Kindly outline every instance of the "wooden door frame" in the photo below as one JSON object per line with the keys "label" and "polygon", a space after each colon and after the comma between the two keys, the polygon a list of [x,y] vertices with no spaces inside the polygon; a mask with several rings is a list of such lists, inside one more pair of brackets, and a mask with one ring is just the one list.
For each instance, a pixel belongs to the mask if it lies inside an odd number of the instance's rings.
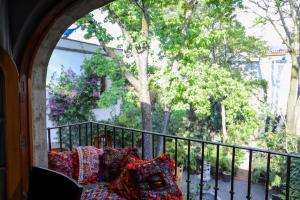
{"label": "wooden door frame", "polygon": [[5,96],[4,103],[4,112],[5,116],[4,127],[5,147],[6,163],[6,174],[7,182],[6,186],[7,190],[7,199],[10,200],[21,199],[22,185],[22,173],[20,139],[20,121],[19,98],[19,89],[18,80],[19,80],[17,68],[13,60],[8,53],[1,49],[0,50],[0,68],[3,73],[4,77],[4,92]]}

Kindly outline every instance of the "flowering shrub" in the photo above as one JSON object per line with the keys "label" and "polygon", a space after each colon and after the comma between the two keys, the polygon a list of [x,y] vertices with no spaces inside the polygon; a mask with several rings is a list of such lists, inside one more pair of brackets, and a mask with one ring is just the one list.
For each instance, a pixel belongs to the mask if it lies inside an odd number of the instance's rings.
{"label": "flowering shrub", "polygon": [[101,77],[94,74],[90,74],[84,73],[82,75],[78,76],[70,69],[66,71],[62,68],[62,72],[58,78],[52,78],[51,82],[47,85],[48,91],[48,107],[50,111],[48,115],[50,120],[56,125],[61,125],[71,123],[75,123],[83,121],[94,120],[94,115],[92,109],[96,107],[100,96],[101,84]]}

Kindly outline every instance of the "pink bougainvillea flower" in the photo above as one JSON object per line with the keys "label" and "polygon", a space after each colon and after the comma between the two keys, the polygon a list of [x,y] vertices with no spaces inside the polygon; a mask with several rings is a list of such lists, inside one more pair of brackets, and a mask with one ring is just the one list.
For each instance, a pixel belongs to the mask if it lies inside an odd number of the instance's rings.
{"label": "pink bougainvillea flower", "polygon": [[61,93],[64,95],[70,94],[69,93],[69,91],[65,90]]}
{"label": "pink bougainvillea flower", "polygon": [[98,82],[96,78],[92,78],[89,82],[89,83],[94,84],[96,84]]}
{"label": "pink bougainvillea flower", "polygon": [[57,107],[58,106],[54,103],[52,104],[51,104],[48,106],[52,109],[56,109]]}
{"label": "pink bougainvillea flower", "polygon": [[99,97],[100,95],[100,93],[96,91],[94,92],[93,93],[94,98],[95,97]]}
{"label": "pink bougainvillea flower", "polygon": [[72,90],[70,93],[72,97],[74,97],[79,94],[79,91],[75,90]]}
{"label": "pink bougainvillea flower", "polygon": [[58,109],[60,113],[62,113],[66,110],[65,109],[61,107]]}

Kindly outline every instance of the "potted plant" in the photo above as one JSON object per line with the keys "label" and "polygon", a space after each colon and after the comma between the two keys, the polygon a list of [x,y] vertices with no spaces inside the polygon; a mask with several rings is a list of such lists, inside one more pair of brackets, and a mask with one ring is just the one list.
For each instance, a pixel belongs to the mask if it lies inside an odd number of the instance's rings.
{"label": "potted plant", "polygon": [[266,181],[266,158],[261,156],[258,156],[254,157],[253,162],[254,169],[253,170],[252,175],[252,179],[254,183],[259,183],[264,184]]}
{"label": "potted plant", "polygon": [[272,194],[271,197],[272,200],[283,200],[284,199],[284,195],[280,194]]}
{"label": "potted plant", "polygon": [[[225,148],[221,148],[219,152],[219,166],[218,173],[223,177],[224,181],[230,181],[231,179],[232,158],[232,152],[229,150]],[[212,177],[215,177],[216,173],[216,164],[217,156],[216,148],[209,148],[208,151],[208,155],[207,159],[211,164],[211,173]],[[238,168],[243,161],[244,159],[244,152],[237,150],[235,153],[234,173],[234,175],[236,175],[238,170]]]}
{"label": "potted plant", "polygon": [[228,156],[223,156],[220,160],[220,169],[222,176],[224,182],[229,182],[231,179],[231,158],[230,160]]}

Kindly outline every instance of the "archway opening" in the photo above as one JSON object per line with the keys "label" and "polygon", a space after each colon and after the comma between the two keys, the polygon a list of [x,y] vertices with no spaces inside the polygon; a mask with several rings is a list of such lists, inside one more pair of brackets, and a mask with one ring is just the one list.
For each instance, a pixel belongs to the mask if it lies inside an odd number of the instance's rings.
{"label": "archway opening", "polygon": [[[248,100],[238,103],[238,101],[250,96],[250,93],[243,96],[243,92],[248,91],[248,86],[250,85],[245,84],[240,87],[238,81],[244,78],[246,79],[241,82],[247,81],[247,78],[238,73],[238,76],[233,76],[237,74],[231,72],[237,68],[242,66],[243,57],[235,57],[239,60],[234,59],[228,62],[227,51],[227,37],[221,38],[220,42],[226,41],[224,45],[218,46],[221,49],[212,49],[212,57],[209,51],[208,55],[200,58],[206,60],[198,65],[193,63],[188,63],[189,60],[181,60],[183,63],[174,62],[171,66],[174,73],[176,74],[179,69],[178,65],[183,68],[187,67],[179,77],[171,77],[182,82],[176,89],[183,91],[179,96],[184,93],[184,103],[188,102],[183,109],[188,113],[187,117],[190,122],[194,122],[194,127],[192,123],[187,123],[187,131],[182,133],[184,136],[189,135],[193,137],[196,132],[198,138],[210,140],[214,142],[223,142],[251,144],[254,140],[249,141],[249,133],[255,137],[255,129],[257,128],[255,124],[257,119],[255,115],[246,111],[252,110],[251,105]],[[33,131],[40,133],[42,135],[34,135],[34,148],[36,155],[41,156],[35,158],[35,162],[40,162],[39,166],[47,163],[45,159],[47,158],[46,153],[47,149],[45,123],[45,90],[45,63],[38,63],[37,67],[33,69],[33,73],[40,74],[32,79],[32,101],[34,110],[33,115],[34,124],[33,125]],[[230,154],[222,152],[222,156],[229,156],[228,159],[222,160],[222,167],[226,170],[230,164]],[[144,93],[142,97],[148,98],[149,102],[148,103],[142,102],[141,108],[142,107],[149,110],[149,103],[152,99]],[[200,95],[197,93],[204,95],[209,94],[203,99],[198,99],[194,102],[190,101],[189,97],[195,98]],[[142,84],[135,84],[135,77],[131,77],[132,84],[138,91]],[[206,120],[210,123],[207,129],[201,130],[204,120]],[[240,110],[232,115],[232,113],[227,110],[232,109],[233,113],[236,106],[241,106]],[[145,79],[140,79],[140,83],[143,81],[144,86],[149,84],[147,75]],[[148,46],[147,41],[141,41],[142,50]],[[244,160],[247,163],[252,161],[252,151],[251,149],[248,159],[250,160]],[[178,57],[184,56],[185,53],[189,54],[192,51],[187,50],[187,52],[181,52]],[[213,60],[212,64],[205,66],[205,62],[210,59]],[[203,74],[208,77],[209,75],[211,79],[200,79]],[[190,160],[190,144],[188,144],[188,160]],[[203,91],[206,89],[212,89],[210,88],[217,89],[214,91]],[[146,59],[148,55],[144,57],[137,52],[136,54]],[[166,143],[164,143],[161,149],[166,148]],[[223,88],[223,83],[230,83]],[[214,154],[219,155],[219,148]],[[41,56],[45,58],[45,55],[38,52]],[[185,43],[182,43],[178,50],[180,51],[181,47]],[[246,156],[242,155],[241,156],[242,161]],[[92,123],[90,123],[91,131],[93,128]],[[229,71],[227,66],[231,64],[230,69]],[[182,88],[185,84],[188,86],[186,88]],[[190,82],[198,83],[189,85]],[[260,86],[264,87],[265,86],[262,82]],[[203,86],[200,91],[198,86]],[[165,104],[166,109],[168,109],[168,104]],[[195,166],[200,165],[200,163],[195,163]],[[199,76],[192,76],[194,75],[191,71]],[[204,103],[207,107],[201,107]],[[70,134],[71,136],[71,128],[69,125]],[[45,49],[50,50],[47,45]],[[145,121],[139,123],[142,123],[148,124]],[[161,81],[162,85],[166,82]],[[169,97],[172,99],[172,93]],[[200,153],[200,148],[198,148],[198,152]],[[138,61],[146,61],[142,59]],[[231,87],[235,85],[239,87]],[[39,100],[39,104],[35,103]],[[231,118],[227,116],[231,114]],[[239,124],[235,122],[239,120]],[[155,91],[158,93],[162,91]],[[178,104],[177,104],[177,106],[183,106]],[[191,86],[192,90],[188,87]],[[168,111],[164,112],[168,114]],[[203,152],[203,146],[201,150]],[[198,75],[197,73],[201,71]],[[151,120],[149,116],[149,121]]]}
{"label": "archway opening", "polygon": [[91,1],[78,2],[74,3],[67,8],[62,11],[59,16],[55,18],[53,23],[49,25],[49,29],[46,34],[42,38],[32,63],[30,72],[29,76],[31,80],[29,95],[31,96],[31,102],[29,102],[31,105],[31,117],[32,121],[30,123],[31,127],[32,143],[32,165],[38,166],[47,167],[48,163],[47,162],[47,140],[44,139],[47,138],[46,131],[46,82],[47,68],[50,58],[55,47],[65,30],[76,21],[76,20],[94,10],[112,1],[109,0],[89,0]]}

